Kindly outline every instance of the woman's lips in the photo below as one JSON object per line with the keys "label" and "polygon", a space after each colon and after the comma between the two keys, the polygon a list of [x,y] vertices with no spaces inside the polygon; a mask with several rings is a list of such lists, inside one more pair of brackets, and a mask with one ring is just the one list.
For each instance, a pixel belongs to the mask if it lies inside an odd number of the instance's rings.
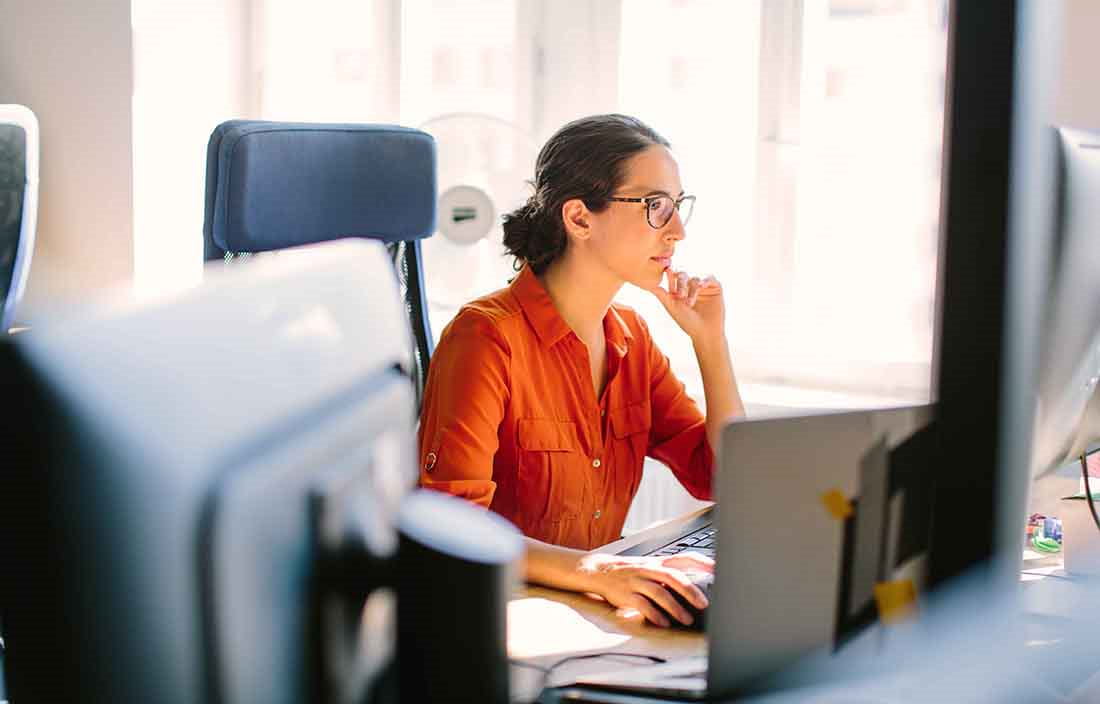
{"label": "woman's lips", "polygon": [[671,264],[671,257],[651,257],[652,260],[658,263],[664,268],[668,268]]}

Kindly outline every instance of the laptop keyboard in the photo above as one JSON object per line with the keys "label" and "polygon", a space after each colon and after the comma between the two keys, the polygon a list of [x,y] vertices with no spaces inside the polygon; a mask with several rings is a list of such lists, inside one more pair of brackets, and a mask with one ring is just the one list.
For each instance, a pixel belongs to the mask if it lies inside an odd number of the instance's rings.
{"label": "laptop keyboard", "polygon": [[652,556],[668,556],[687,551],[697,552],[713,559],[716,555],[716,549],[717,527],[713,524],[708,524],[693,532],[645,554]]}

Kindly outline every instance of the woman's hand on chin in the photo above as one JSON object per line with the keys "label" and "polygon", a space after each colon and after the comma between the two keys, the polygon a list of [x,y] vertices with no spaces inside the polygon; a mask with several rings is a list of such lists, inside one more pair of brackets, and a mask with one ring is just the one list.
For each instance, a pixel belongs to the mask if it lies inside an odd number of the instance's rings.
{"label": "woman's hand on chin", "polygon": [[660,284],[649,290],[655,295],[677,324],[694,342],[712,338],[720,338],[724,333],[725,310],[723,290],[719,281],[712,276],[700,277],[690,276],[686,271],[674,271],[671,267],[665,271],[667,288],[662,288]]}
{"label": "woman's hand on chin", "polygon": [[581,560],[580,569],[587,574],[592,585],[592,591],[617,608],[620,615],[627,617],[639,614],[655,625],[666,627],[671,625],[666,613],[686,625],[691,623],[693,617],[677,600],[671,592],[677,592],[687,601],[700,609],[707,607],[707,600],[702,591],[691,582],[687,572],[713,572],[714,562],[705,556],[693,553],[683,553],[673,556],[655,557],[591,554]]}

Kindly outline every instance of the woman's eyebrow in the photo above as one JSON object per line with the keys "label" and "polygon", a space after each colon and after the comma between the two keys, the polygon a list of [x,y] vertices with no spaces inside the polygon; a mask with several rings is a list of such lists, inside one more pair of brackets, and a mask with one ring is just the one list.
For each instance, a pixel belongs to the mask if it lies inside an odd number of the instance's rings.
{"label": "woman's eyebrow", "polygon": [[[673,197],[671,193],[660,189],[652,189],[647,192],[641,197],[646,197],[654,195],[663,195]],[[677,198],[684,195],[685,191],[682,190],[676,197]],[[635,190],[631,188],[626,189],[627,190]]]}

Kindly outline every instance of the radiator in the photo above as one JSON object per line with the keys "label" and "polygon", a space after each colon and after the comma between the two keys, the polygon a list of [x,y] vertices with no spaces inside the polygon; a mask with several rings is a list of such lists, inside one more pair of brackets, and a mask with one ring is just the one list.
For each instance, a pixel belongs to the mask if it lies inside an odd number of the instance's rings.
{"label": "radiator", "polygon": [[655,523],[687,513],[707,504],[694,498],[683,488],[666,465],[647,457],[644,464],[643,477],[624,524],[623,534],[628,535],[646,528]]}

